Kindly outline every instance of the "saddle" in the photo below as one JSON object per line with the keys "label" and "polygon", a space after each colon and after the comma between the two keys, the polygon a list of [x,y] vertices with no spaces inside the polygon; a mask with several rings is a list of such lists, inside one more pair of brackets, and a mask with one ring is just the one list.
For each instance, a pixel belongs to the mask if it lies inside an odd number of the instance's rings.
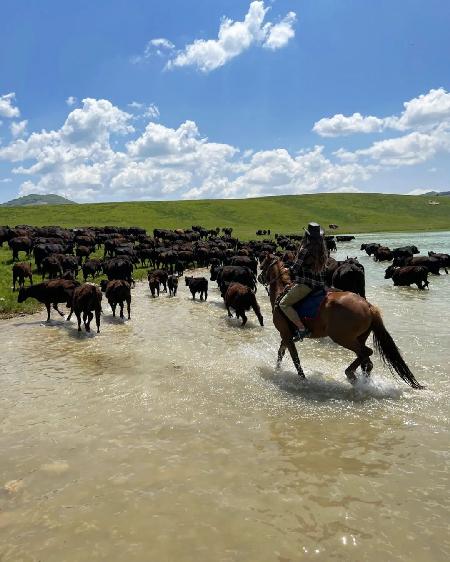
{"label": "saddle", "polygon": [[[330,291],[325,289],[318,289],[310,293],[304,298],[293,305],[293,307],[296,311],[298,315],[302,320],[305,319],[314,320],[318,316],[321,304]],[[275,306],[282,312],[281,308],[279,306],[280,301],[288,291],[290,287],[287,287],[284,292],[280,294],[276,301]]]}
{"label": "saddle", "polygon": [[298,315],[301,319],[309,319],[313,320],[318,316],[321,304],[327,295],[327,291],[323,289],[319,289],[310,293],[303,299],[296,303],[293,307],[296,311]]}

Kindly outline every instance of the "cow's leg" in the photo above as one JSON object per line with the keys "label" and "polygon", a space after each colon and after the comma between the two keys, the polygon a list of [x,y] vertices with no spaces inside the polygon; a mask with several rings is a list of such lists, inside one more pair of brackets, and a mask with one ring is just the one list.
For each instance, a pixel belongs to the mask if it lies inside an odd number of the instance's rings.
{"label": "cow's leg", "polygon": [[123,311],[124,309],[124,303],[122,300],[119,304],[120,308],[120,318],[123,319],[124,317]]}
{"label": "cow's leg", "polygon": [[92,320],[94,315],[93,314],[90,310],[86,314],[85,327],[87,332],[90,332],[90,324]]}
{"label": "cow's leg", "polygon": [[242,326],[246,326],[245,325],[247,322],[247,318],[245,312],[246,311],[242,311],[241,315],[242,319]]}
{"label": "cow's leg", "polygon": [[131,300],[129,297],[126,302],[127,302],[127,307],[128,319],[130,319],[130,308]]}
{"label": "cow's leg", "polygon": [[231,312],[229,306],[227,306],[228,317],[232,318],[233,317]]}
{"label": "cow's leg", "polygon": [[100,331],[100,323],[101,307],[99,307],[95,309],[95,316],[97,329],[97,333],[101,332]]}
{"label": "cow's leg", "polygon": [[113,313],[113,317],[115,317],[117,303],[113,302],[111,302],[110,305]]}
{"label": "cow's leg", "polygon": [[191,290],[191,295],[192,293],[193,300],[195,300],[195,294],[194,290]]}
{"label": "cow's leg", "polygon": [[81,313],[77,311],[76,310],[75,314],[77,318],[78,328],[78,332],[81,332]]}
{"label": "cow's leg", "polygon": [[53,307],[55,311],[56,310],[60,316],[64,316],[64,313],[63,312],[59,310],[58,305],[58,303],[53,303]]}
{"label": "cow's leg", "polygon": [[200,292],[200,300],[203,301],[204,292],[202,289]]}
{"label": "cow's leg", "polygon": [[51,321],[50,320],[50,309],[51,303],[47,302],[45,304],[47,311],[47,322]]}
{"label": "cow's leg", "polygon": [[205,301],[207,301],[208,293],[206,289],[205,294]]}

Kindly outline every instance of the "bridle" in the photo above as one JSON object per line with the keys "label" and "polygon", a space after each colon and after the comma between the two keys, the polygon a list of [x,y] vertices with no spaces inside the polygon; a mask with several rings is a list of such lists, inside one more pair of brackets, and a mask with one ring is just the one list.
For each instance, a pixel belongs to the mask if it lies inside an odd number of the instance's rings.
{"label": "bridle", "polygon": [[[267,275],[269,271],[274,265],[280,261],[280,259],[279,258],[275,258],[268,266],[265,271],[263,270],[258,277],[258,281],[262,283],[266,290],[268,295],[271,293],[269,293],[269,289],[268,287],[277,281],[284,273],[280,268],[280,272],[275,278],[268,282],[266,278]],[[264,275],[264,281],[262,277],[262,276]]]}

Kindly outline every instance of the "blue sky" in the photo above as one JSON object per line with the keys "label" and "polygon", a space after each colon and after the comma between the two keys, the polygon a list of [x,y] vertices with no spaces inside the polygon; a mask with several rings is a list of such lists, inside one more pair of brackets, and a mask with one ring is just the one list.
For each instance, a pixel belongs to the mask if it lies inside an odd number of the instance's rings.
{"label": "blue sky", "polygon": [[450,190],[450,35],[450,2],[446,0],[377,0],[284,0],[251,2],[247,0],[98,1],[23,1],[3,5],[0,31],[0,202],[25,193],[59,193],[80,201],[230,197],[335,191],[370,191],[408,193],[431,189]]}

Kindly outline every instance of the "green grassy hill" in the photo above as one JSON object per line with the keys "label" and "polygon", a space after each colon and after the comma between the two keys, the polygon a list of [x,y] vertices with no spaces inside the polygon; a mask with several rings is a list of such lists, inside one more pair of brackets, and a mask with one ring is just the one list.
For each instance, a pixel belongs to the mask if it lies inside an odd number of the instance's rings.
{"label": "green grassy hill", "polygon": [[339,232],[353,233],[358,232],[441,230],[450,228],[450,199],[440,198],[439,205],[428,205],[428,197],[373,194],[318,194],[312,195],[268,197],[238,200],[215,200],[152,202],[135,202],[55,206],[0,207],[0,225],[30,224],[35,225],[58,224],[65,227],[85,225],[135,225],[151,230],[155,228],[187,227],[197,223],[209,228],[220,226],[232,226],[238,236],[247,238],[255,236],[255,230],[259,228],[269,228],[274,232],[297,232],[312,219],[326,226],[331,223],[339,224]]}

